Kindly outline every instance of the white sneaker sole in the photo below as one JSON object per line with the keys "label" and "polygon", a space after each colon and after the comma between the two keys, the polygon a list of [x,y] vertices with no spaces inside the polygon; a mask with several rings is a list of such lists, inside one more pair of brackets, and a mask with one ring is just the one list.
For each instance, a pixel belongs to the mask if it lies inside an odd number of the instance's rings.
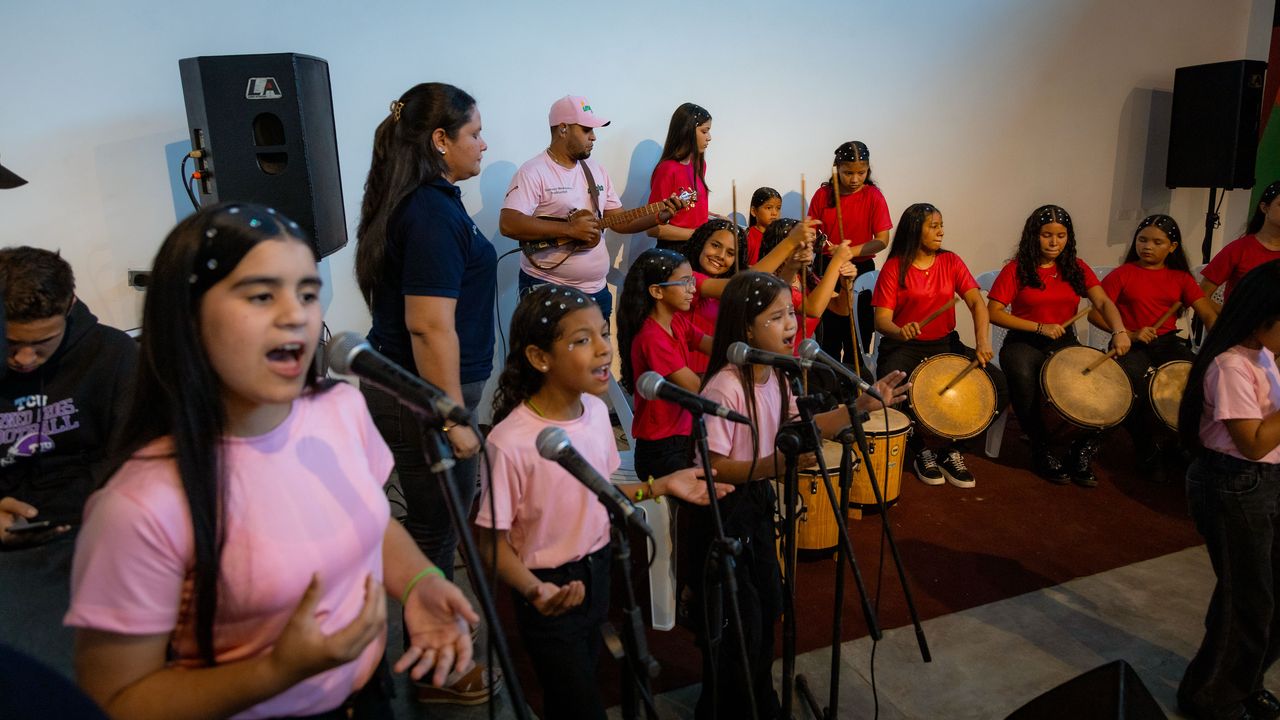
{"label": "white sneaker sole", "polygon": [[913,467],[913,474],[924,484],[932,486],[936,486],[944,484],[946,483],[945,472],[943,477],[930,478],[919,472],[919,470]]}
{"label": "white sneaker sole", "polygon": [[940,465],[940,469],[941,469],[946,481],[955,486],[961,488],[972,488],[976,486],[976,481],[972,479],[968,480],[963,480],[956,477],[949,473],[944,467]]}

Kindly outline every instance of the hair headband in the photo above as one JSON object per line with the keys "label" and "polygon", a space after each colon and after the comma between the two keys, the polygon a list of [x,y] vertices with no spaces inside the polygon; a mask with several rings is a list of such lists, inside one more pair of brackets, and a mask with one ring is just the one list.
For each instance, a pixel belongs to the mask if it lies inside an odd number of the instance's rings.
{"label": "hair headband", "polygon": [[201,246],[195,257],[193,268],[188,280],[197,294],[201,294],[229,274],[245,253],[245,249],[241,243],[229,243],[213,225],[215,220],[229,216],[232,220],[262,233],[266,237],[288,234],[298,237],[301,231],[300,226],[295,222],[278,213],[274,208],[265,208],[265,214],[243,212],[244,208],[239,205],[232,205],[212,214],[208,219]]}
{"label": "hair headband", "polygon": [[1137,228],[1137,233],[1148,226],[1154,226],[1163,231],[1169,238],[1172,242],[1181,243],[1180,230],[1175,220],[1171,216],[1160,214],[1155,214],[1147,217],[1140,222]]}

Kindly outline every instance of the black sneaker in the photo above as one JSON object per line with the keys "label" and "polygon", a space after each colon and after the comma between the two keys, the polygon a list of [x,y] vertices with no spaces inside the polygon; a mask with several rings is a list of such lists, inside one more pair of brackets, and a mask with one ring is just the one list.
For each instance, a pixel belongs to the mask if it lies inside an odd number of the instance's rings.
{"label": "black sneaker", "polygon": [[1049,452],[1047,448],[1037,448],[1033,446],[1032,453],[1032,470],[1042,478],[1054,484],[1063,485],[1067,483],[1071,476],[1062,465],[1058,459]]}
{"label": "black sneaker", "polygon": [[973,488],[976,483],[973,475],[967,468],[961,453],[958,449],[950,448],[943,454],[938,464],[945,478],[952,484],[961,488]]}
{"label": "black sneaker", "polygon": [[1267,690],[1263,689],[1251,695],[1245,702],[1245,706],[1250,715],[1256,718],[1261,718],[1265,720],[1275,720],[1280,717],[1280,700]]}
{"label": "black sneaker", "polygon": [[1099,448],[1098,438],[1092,436],[1084,440],[1073,443],[1069,458],[1072,465],[1070,469],[1071,481],[1079,486],[1092,488],[1097,486],[1098,481],[1092,470],[1092,461]]}
{"label": "black sneaker", "polygon": [[917,456],[914,463],[915,474],[919,480],[928,485],[939,485],[945,482],[943,472],[938,464],[936,454],[930,449],[924,448]]}

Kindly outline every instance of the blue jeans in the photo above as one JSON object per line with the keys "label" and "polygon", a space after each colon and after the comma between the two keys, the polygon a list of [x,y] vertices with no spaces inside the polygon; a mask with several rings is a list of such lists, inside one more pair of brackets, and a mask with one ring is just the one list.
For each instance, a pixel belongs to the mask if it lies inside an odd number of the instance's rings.
{"label": "blue jeans", "polygon": [[[537,288],[551,283],[529,275],[522,270],[518,273],[518,297],[522,298]],[[610,319],[613,307],[613,299],[607,285],[599,291],[590,295],[600,308],[606,322]]]}
{"label": "blue jeans", "polygon": [[[421,550],[452,582],[455,554],[459,539],[440,485],[429,468],[424,453],[423,429],[417,417],[390,395],[376,388],[362,384],[361,388],[376,426],[392,452],[407,511],[405,526]],[[455,463],[452,477],[464,516],[468,518],[476,495],[478,466],[477,456]],[[465,406],[473,412],[479,404],[486,380],[463,384],[461,388]]]}
{"label": "blue jeans", "polygon": [[1201,647],[1190,662],[1178,690],[1179,709],[1207,718],[1230,718],[1239,716],[1244,699],[1263,688],[1263,676],[1280,654],[1280,620],[1276,600],[1280,576],[1280,536],[1276,531],[1280,508],[1280,465],[1252,462],[1206,450],[1189,466],[1186,485],[1189,509],[1198,531],[1204,537],[1217,580],[1205,618],[1206,631]]}

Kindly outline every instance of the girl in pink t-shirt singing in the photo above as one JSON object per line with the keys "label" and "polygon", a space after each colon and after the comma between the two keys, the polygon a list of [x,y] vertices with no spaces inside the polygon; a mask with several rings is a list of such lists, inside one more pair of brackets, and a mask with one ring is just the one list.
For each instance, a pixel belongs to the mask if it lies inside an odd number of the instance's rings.
{"label": "girl in pink t-shirt singing", "polygon": [[1280,261],[1271,261],[1247,273],[1228,298],[1191,369],[1179,413],[1179,432],[1185,446],[1197,452],[1186,476],[1189,510],[1206,544],[1217,580],[1206,615],[1204,641],[1186,670],[1177,694],[1180,713],[1192,717],[1274,717],[1280,704],[1263,685],[1264,676],[1280,651],[1280,604],[1280,574],[1276,569],[1275,545],[1280,514],[1280,379],[1274,355],[1280,351]]}
{"label": "girl in pink t-shirt singing", "polygon": [[[543,690],[544,704],[540,717],[605,718],[605,708],[595,676],[601,641],[599,630],[607,615],[609,598],[610,538],[608,513],[593,493],[555,462],[540,457],[536,445],[539,433],[547,427],[560,427],[586,461],[605,477],[621,465],[606,406],[597,396],[607,392],[613,353],[608,324],[593,299],[576,289],[546,284],[523,298],[513,314],[511,348],[494,397],[494,418],[497,423],[486,440],[492,465],[486,474],[477,520],[484,559],[496,558],[496,573],[512,589],[517,625]],[[621,491],[637,501],[670,494],[693,503],[708,503],[702,472],[689,468],[652,480],[618,486]],[[717,485],[720,494],[732,490],[728,485]]]}
{"label": "girl in pink t-shirt singing", "polygon": [[[706,566],[714,525],[706,512],[695,509],[691,532],[685,535],[690,545],[688,556],[699,570],[689,591],[685,617],[694,627],[703,657],[703,688],[695,715],[700,718],[750,718],[752,699],[759,718],[775,718],[780,708],[772,683],[774,625],[782,610],[782,591],[773,522],[776,500],[771,480],[783,474],[784,456],[773,451],[779,426],[796,414],[795,403],[783,372],[760,364],[740,368],[728,362],[728,347],[735,342],[744,342],[757,349],[789,356],[799,328],[788,284],[776,276],[760,272],[743,272],[731,279],[723,295],[703,396],[749,417],[757,431],[755,438],[748,427],[711,416],[706,418],[710,463],[720,481],[737,485],[739,490],[720,504],[726,534],[741,541],[743,550],[735,566],[751,693],[745,685],[734,622],[721,634],[722,620],[713,616],[717,598],[704,579],[718,577],[714,569]],[[901,372],[884,377],[875,389],[892,402],[900,401],[908,390]],[[849,421],[847,411],[841,408],[818,416],[817,423],[825,436],[832,437]],[[857,409],[864,412],[880,406],[865,393],[857,399]],[[812,457],[802,460],[802,466],[816,465]]]}
{"label": "girl in pink t-shirt singing", "polygon": [[479,619],[458,589],[423,555],[400,524],[391,521],[382,488],[393,463],[356,389],[322,382],[312,363],[322,328],[316,253],[297,225],[271,209],[247,203],[206,207],[178,224],[158,251],[146,300],[136,396],[121,434],[128,446],[123,464],[86,506],[85,525],[78,539],[67,624],[77,628],[76,665],[79,684],[114,718],[305,716],[344,709],[358,717],[384,717],[389,708],[377,670],[385,648],[387,591],[403,601],[410,646],[394,667],[418,680],[434,668],[434,684],[471,665],[469,625]]}

